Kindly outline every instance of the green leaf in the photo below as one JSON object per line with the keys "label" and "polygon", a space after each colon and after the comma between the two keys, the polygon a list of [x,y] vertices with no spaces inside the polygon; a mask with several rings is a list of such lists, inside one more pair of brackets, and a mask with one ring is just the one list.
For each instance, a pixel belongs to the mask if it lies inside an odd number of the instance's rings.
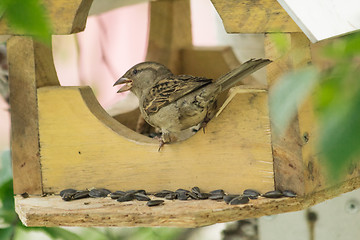
{"label": "green leaf", "polygon": [[164,227],[158,228],[148,228],[140,227],[142,228],[137,228],[137,230],[133,235],[128,238],[130,240],[162,240],[175,239],[184,231],[183,229],[171,228]]}
{"label": "green leaf", "polygon": [[332,42],[323,48],[323,51],[324,55],[332,58],[338,61],[343,61],[348,59],[346,58],[349,58],[357,56],[360,52],[360,34],[359,32],[357,33],[353,33],[338,39],[337,40]]}
{"label": "green leaf", "polygon": [[12,224],[14,220],[14,219],[18,218],[17,217],[16,213],[14,209],[7,209],[1,208],[0,211],[0,219],[3,219],[4,223],[7,224]]}
{"label": "green leaf", "polygon": [[11,180],[9,180],[1,185],[0,186],[0,200],[2,203],[2,208],[7,209],[14,209],[15,207],[14,203],[13,190],[13,181]]}
{"label": "green leaf", "polygon": [[12,236],[13,235],[15,230],[14,227],[8,227],[6,228],[0,228],[0,239],[3,240],[10,240]]}
{"label": "green leaf", "polygon": [[52,238],[54,239],[58,239],[69,240],[67,239],[76,240],[82,240],[82,238],[76,234],[70,231],[66,230],[62,228],[54,227],[46,228],[48,227],[41,227],[37,228],[31,228],[34,230],[42,231],[44,232]]}
{"label": "green leaf", "polygon": [[284,54],[286,53],[289,48],[290,41],[288,39],[286,35],[287,34],[277,33],[273,33],[269,35],[269,36],[274,44],[279,53]]}
{"label": "green leaf", "polygon": [[360,73],[360,69],[350,63],[336,65],[333,71],[325,75],[325,80],[321,84],[317,96],[317,104],[319,123],[319,142],[318,144],[320,155],[325,161],[328,172],[328,177],[332,182],[337,181],[345,175],[347,169],[351,175],[352,170],[351,166],[356,164],[355,160],[358,161],[360,153],[360,113],[359,109],[360,103],[360,84],[358,80]]}
{"label": "green leaf", "polygon": [[313,67],[306,67],[306,68],[293,72],[288,73],[281,77],[278,82],[274,85],[270,91],[270,110],[272,118],[273,129],[275,133],[279,135],[283,134],[293,118],[297,113],[298,108],[307,98],[314,90],[319,78],[317,70]]}
{"label": "green leaf", "polygon": [[0,13],[2,12],[1,10],[5,11],[4,15],[9,23],[10,27],[16,29],[25,35],[32,35],[42,41],[47,43],[51,34],[51,29],[49,21],[46,15],[46,11],[43,5],[40,4],[39,0],[0,0]]}
{"label": "green leaf", "polygon": [[10,151],[4,151],[0,156],[1,157],[0,180],[0,186],[4,183],[12,179],[12,175],[11,160]]}

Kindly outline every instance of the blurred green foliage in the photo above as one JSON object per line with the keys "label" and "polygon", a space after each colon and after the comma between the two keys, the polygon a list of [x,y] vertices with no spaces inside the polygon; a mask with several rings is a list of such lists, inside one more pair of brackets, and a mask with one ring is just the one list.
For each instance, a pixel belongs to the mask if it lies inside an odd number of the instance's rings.
{"label": "blurred green foliage", "polygon": [[[270,108],[273,115],[273,122],[279,133],[283,133],[291,120],[297,112],[297,107],[301,105],[309,95],[313,95],[313,101],[319,128],[319,138],[317,144],[320,159],[328,169],[328,180],[332,181],[336,181],[342,178],[350,168],[350,171],[360,158],[360,42],[360,33],[354,33],[334,40],[322,48],[321,52],[328,61],[329,66],[325,67],[316,65],[285,74],[271,90],[270,99]],[[286,44],[281,42],[287,39],[277,39],[280,50]]]}
{"label": "blurred green foliage", "polygon": [[0,17],[4,17],[8,22],[9,26],[25,35],[31,35],[43,42],[48,42],[49,37],[51,34],[51,25],[47,17],[46,10],[39,0],[0,0]]}

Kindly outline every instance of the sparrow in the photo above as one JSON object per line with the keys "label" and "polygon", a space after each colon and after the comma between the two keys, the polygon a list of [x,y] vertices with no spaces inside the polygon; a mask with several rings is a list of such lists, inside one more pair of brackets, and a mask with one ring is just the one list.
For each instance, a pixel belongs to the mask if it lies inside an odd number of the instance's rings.
{"label": "sparrow", "polygon": [[182,131],[198,125],[205,127],[207,122],[216,114],[216,101],[220,93],[232,87],[242,79],[247,76],[270,63],[272,60],[264,59],[252,59],[216,79],[212,79],[187,75],[175,75],[165,66],[156,62],[144,62],[137,64],[131,68],[120,78],[115,82],[113,86],[124,84],[117,92],[121,93],[129,90],[136,95],[139,101],[139,107],[142,117],[151,125],[160,129],[162,134],[160,140],[159,151],[164,144],[175,141],[173,136]]}

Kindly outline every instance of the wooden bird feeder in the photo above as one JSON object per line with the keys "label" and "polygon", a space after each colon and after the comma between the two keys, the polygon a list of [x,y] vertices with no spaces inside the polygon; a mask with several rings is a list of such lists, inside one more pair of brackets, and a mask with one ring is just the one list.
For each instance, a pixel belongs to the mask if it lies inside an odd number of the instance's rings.
{"label": "wooden bird feeder", "polygon": [[[24,224],[28,226],[165,226],[194,227],[303,209],[337,195],[357,188],[360,184],[358,170],[348,175],[345,181],[331,187],[325,183],[320,162],[313,148],[316,129],[310,102],[300,109],[285,137],[277,138],[271,132],[271,116],[269,112],[267,87],[257,87],[251,78],[245,79],[244,85],[231,89],[232,99],[222,113],[208,124],[206,135],[201,132],[184,141],[166,146],[158,153],[158,142],[135,132],[108,115],[95,98],[92,89],[88,87],[63,87],[59,85],[53,62],[51,49],[34,40],[31,36],[24,36],[8,27],[5,19],[0,19],[0,34],[14,35],[7,42],[10,74],[12,137],[12,153],[16,210]],[[264,33],[266,57],[275,61],[267,67],[267,79],[269,87],[282,74],[288,70],[306,65],[311,61],[310,42],[295,23],[275,0],[212,0],[223,21],[228,33]],[[240,64],[229,47],[205,48],[193,48],[191,38],[190,5],[188,0],[151,2],[151,23],[147,59],[163,63],[175,72],[215,78]],[[110,199],[86,199],[68,202],[55,195],[65,188],[84,189],[94,187],[101,187],[116,190],[145,189],[150,193],[165,189],[190,188],[196,185],[205,192],[220,188],[231,193],[240,193],[248,187],[262,191],[291,189],[299,195],[295,198],[268,199],[262,198],[243,205],[233,206],[211,200],[193,201],[168,201],[162,206],[150,208],[143,202],[136,201],[120,203]],[[55,34],[71,34],[84,30],[91,0],[55,0],[44,0]],[[271,39],[274,29],[281,31],[288,41],[287,54],[280,54]],[[130,113],[120,117],[124,122],[134,114]],[[25,192],[31,195],[24,199],[19,195]]]}

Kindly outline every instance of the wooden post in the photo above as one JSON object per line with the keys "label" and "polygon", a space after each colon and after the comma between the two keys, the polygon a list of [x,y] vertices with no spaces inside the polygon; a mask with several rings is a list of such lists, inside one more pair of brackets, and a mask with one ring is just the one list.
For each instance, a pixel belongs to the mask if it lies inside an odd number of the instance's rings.
{"label": "wooden post", "polygon": [[181,60],[180,53],[181,49],[192,46],[191,22],[190,11],[190,0],[174,0],[172,1],[159,1],[151,2],[151,10],[150,29],[148,50],[146,60],[149,61],[155,61],[165,65],[175,73],[178,74],[182,72]]}
{"label": "wooden post", "polygon": [[33,40],[31,37],[12,37],[7,43],[8,53],[10,85],[11,123],[12,121],[11,138],[11,145],[13,165],[14,187],[14,193],[19,194],[26,192],[30,194],[41,194],[42,190],[40,160],[37,96],[37,88],[45,86],[55,86],[59,84],[53,62],[51,46],[46,46]]}
{"label": "wooden post", "polygon": [[[285,135],[281,137],[272,135],[274,163],[275,181],[276,188],[282,190],[287,189],[291,189],[302,195],[310,193],[317,189],[322,188],[324,183],[317,157],[316,156],[314,148],[316,132],[315,129],[315,122],[311,100],[308,100],[298,112],[298,114],[289,127]],[[274,84],[275,80],[279,78],[284,72],[303,67],[311,62],[310,42],[303,33],[276,33],[283,35],[287,43],[287,48],[285,52],[281,53],[272,40],[272,34],[267,34],[265,38],[265,46],[266,56],[275,61],[267,69],[268,82],[270,86]]]}

